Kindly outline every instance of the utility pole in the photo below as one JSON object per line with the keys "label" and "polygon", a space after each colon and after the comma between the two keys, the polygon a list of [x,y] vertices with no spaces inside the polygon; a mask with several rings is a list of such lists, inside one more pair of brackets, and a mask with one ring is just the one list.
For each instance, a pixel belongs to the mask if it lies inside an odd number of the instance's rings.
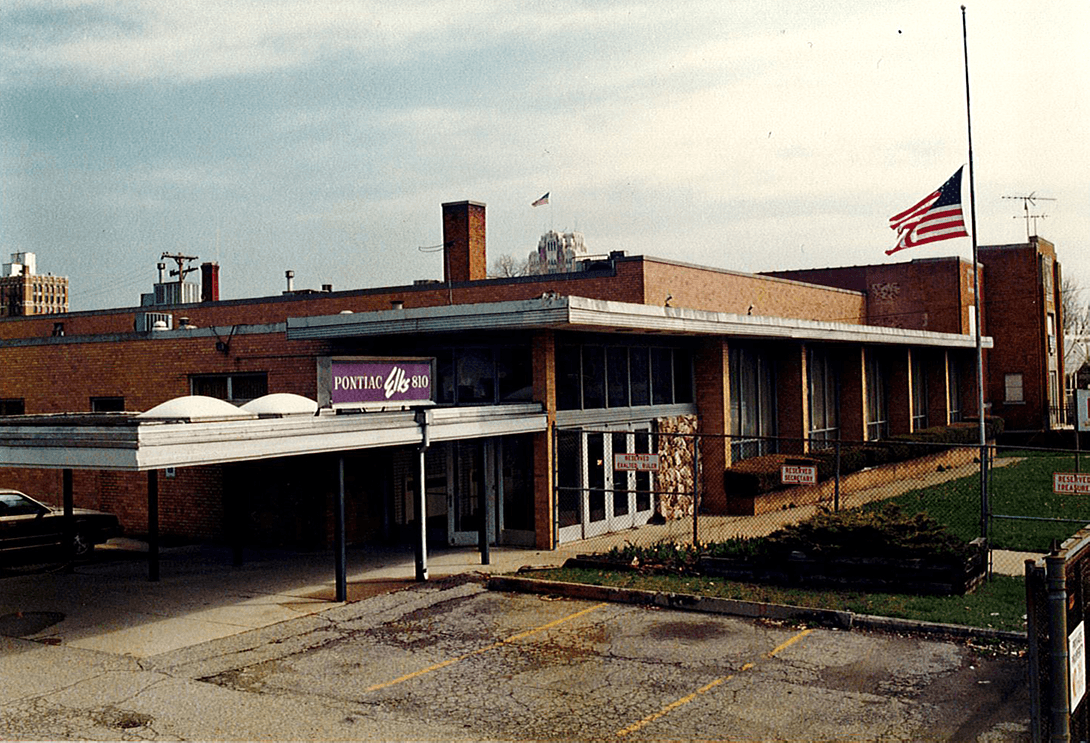
{"label": "utility pole", "polygon": [[188,266],[188,262],[197,260],[198,256],[188,256],[180,254],[172,254],[164,252],[161,256],[160,260],[169,258],[177,263],[177,269],[169,271],[169,276],[178,276],[178,286],[177,301],[180,305],[184,303],[184,298],[182,285],[186,276],[198,269]]}

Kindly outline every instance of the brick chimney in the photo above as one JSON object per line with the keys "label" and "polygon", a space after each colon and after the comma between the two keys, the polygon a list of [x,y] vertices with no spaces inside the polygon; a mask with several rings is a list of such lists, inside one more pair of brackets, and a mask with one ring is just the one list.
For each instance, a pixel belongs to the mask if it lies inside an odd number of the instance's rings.
{"label": "brick chimney", "polygon": [[212,262],[206,262],[201,265],[201,302],[213,302],[219,300],[219,267],[218,263]]}
{"label": "brick chimney", "polygon": [[485,203],[469,201],[442,203],[443,213],[444,259],[444,282],[460,282],[481,280],[487,278],[487,269],[485,235]]}

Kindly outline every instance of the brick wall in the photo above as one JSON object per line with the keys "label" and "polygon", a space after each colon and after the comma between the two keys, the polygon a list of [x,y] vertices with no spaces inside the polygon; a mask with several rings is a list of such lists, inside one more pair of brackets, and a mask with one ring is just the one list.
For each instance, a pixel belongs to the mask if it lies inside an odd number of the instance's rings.
{"label": "brick wall", "polygon": [[955,257],[916,260],[906,263],[870,265],[838,268],[820,268],[791,271],[768,272],[767,275],[816,284],[843,288],[862,293],[866,296],[865,323],[874,325],[941,332],[968,333],[969,309],[973,304],[971,263]]}
{"label": "brick wall", "polygon": [[535,334],[532,349],[533,379],[533,399],[544,402],[548,417],[546,431],[532,435],[533,446],[534,518],[536,528],[536,548],[541,549],[552,549],[555,526],[554,503],[553,433],[555,424],[556,399],[555,334],[551,331],[543,331]]}
{"label": "brick wall", "polygon": [[668,296],[672,296],[671,306],[745,315],[785,317],[821,321],[861,324],[865,316],[864,298],[855,291],[833,289],[765,276],[731,272],[650,259],[644,262],[645,285],[642,303],[661,307]]}
{"label": "brick wall", "polygon": [[82,342],[73,338],[60,339],[63,343],[28,346],[10,346],[2,350],[5,368],[19,370],[17,374],[0,374],[0,398],[23,398],[27,414],[89,411],[91,397],[115,396],[124,397],[126,411],[144,411],[168,399],[190,394],[189,379],[190,374],[221,374],[245,372],[267,372],[269,392],[290,392],[314,398],[317,386],[315,357],[325,352],[327,347],[324,343],[287,341],[283,332],[233,336],[226,353],[217,350],[217,339],[212,337],[147,338],[134,335],[112,342]]}
{"label": "brick wall", "polygon": [[[1057,308],[1056,291],[1046,295],[1042,281],[1040,261],[1043,254],[1055,261],[1055,253],[1051,244],[1041,239],[1026,245],[988,246],[979,249],[980,260],[989,268],[985,275],[986,333],[995,339],[995,348],[988,353],[988,399],[992,401],[992,413],[1004,418],[1007,430],[1048,429],[1048,365],[1049,351],[1046,345],[1046,317],[1049,312],[1055,312],[1058,329],[1062,327],[1062,319]],[[1005,398],[1004,380],[1007,374],[1022,374],[1024,403],[1008,403]],[[1057,357],[1061,375],[1062,379],[1062,359]]]}

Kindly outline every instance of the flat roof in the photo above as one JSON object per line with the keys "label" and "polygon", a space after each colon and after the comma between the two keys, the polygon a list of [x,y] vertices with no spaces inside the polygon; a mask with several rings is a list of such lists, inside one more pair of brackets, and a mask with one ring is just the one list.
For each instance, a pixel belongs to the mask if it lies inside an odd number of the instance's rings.
{"label": "flat roof", "polygon": [[[600,300],[576,296],[558,296],[547,293],[538,299],[386,310],[345,314],[287,318],[287,336],[289,340],[329,339],[482,330],[513,330],[558,329],[612,332],[646,333],[660,335],[714,336],[957,348],[976,348],[975,336],[941,332],[776,317],[756,316]],[[992,338],[985,336],[980,340],[983,347],[992,348]]]}
{"label": "flat roof", "polygon": [[320,410],[318,415],[292,415],[195,422],[178,419],[143,419],[132,413],[7,416],[0,418],[0,466],[17,467],[137,471],[224,463],[395,446],[419,446],[426,441],[437,442],[546,431],[546,416],[540,403],[523,404],[369,412]]}

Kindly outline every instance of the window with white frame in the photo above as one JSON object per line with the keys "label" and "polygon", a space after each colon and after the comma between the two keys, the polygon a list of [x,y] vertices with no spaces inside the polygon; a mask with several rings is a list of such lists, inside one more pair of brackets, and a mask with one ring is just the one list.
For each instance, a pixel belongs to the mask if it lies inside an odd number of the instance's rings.
{"label": "window with white frame", "polygon": [[962,421],[962,404],[960,378],[960,365],[957,359],[948,356],[947,361],[947,375],[949,418],[951,423]]}
{"label": "window with white frame", "polygon": [[1024,403],[1023,374],[1020,373],[1004,374],[1004,403]]}
{"label": "window with white frame", "polygon": [[926,371],[921,351],[912,352],[910,368],[911,373],[912,417],[912,431],[918,431],[928,427],[928,393]]}
{"label": "window with white frame", "polygon": [[731,412],[731,454],[734,461],[776,452],[776,440],[768,438],[776,435],[775,378],[774,366],[767,353],[759,349],[747,347],[731,347],[729,351],[730,400]]}
{"label": "window with white frame", "polygon": [[865,367],[866,373],[867,433],[867,440],[879,440],[889,437],[889,426],[886,382],[888,377],[886,360],[876,351],[869,351],[867,355]]}
{"label": "window with white frame", "polygon": [[190,376],[190,387],[192,395],[201,395],[225,400],[234,403],[244,403],[268,394],[267,372],[249,372],[247,373],[195,375]]}
{"label": "window with white frame", "polygon": [[827,348],[819,347],[809,347],[807,352],[809,428],[811,441],[817,449],[826,444],[820,442],[833,442],[838,438],[840,426],[839,404],[840,383],[839,364]]}

